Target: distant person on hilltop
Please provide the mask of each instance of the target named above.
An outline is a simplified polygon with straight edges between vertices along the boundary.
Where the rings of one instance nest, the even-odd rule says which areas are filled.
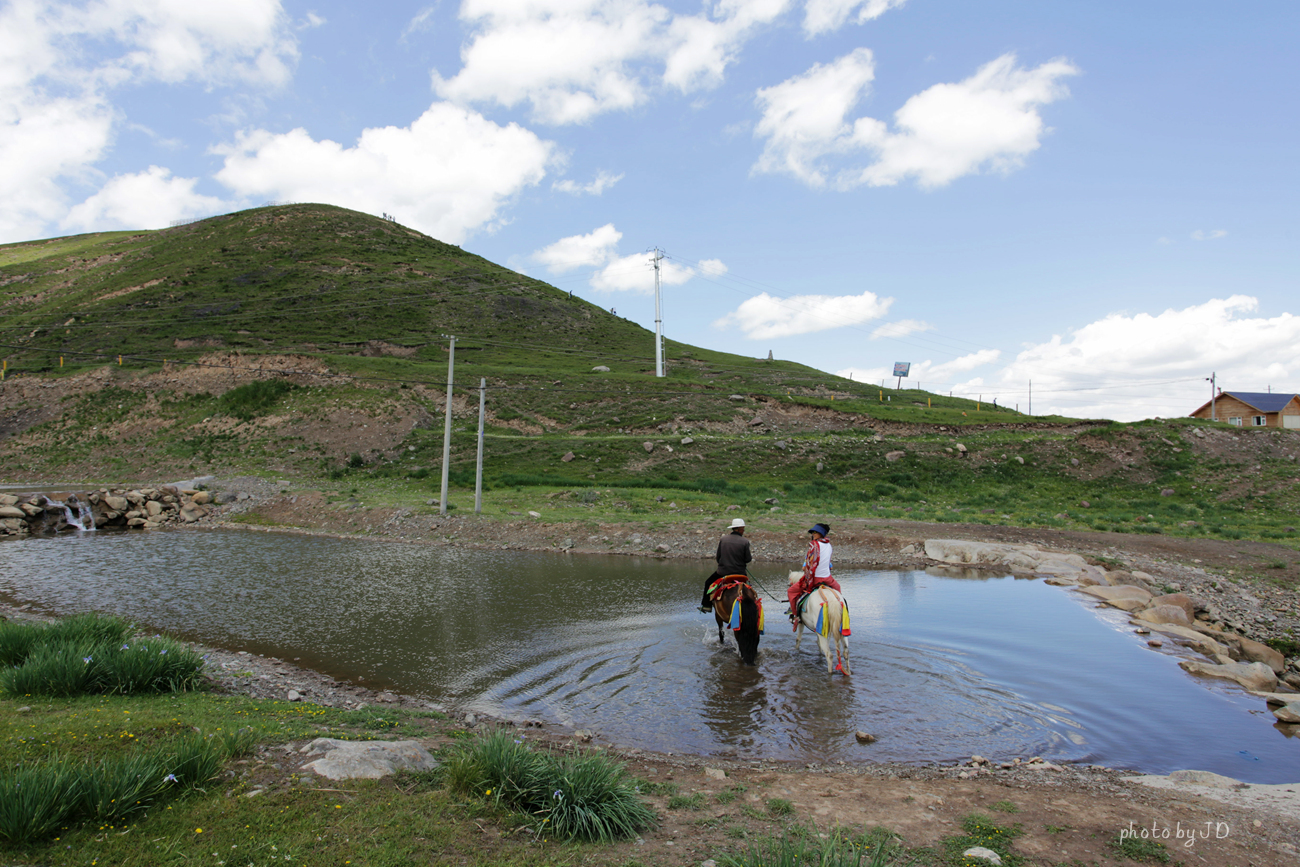
[[[831,574],[832,544],[827,540],[830,530],[826,523],[817,523],[807,531],[811,536],[810,543],[802,574],[798,579],[792,580],[788,589],[789,608],[787,612],[794,623],[798,618],[797,606],[800,596],[810,593],[818,586],[823,584],[840,593],[841,587]]]
[[[745,524],[743,519],[737,518],[732,520],[728,534],[723,536],[719,542],[715,557],[717,565],[716,571],[707,578],[699,610],[705,613],[713,611],[710,595],[710,587],[716,581],[730,575],[740,575],[747,576],[747,566],[752,560],[750,541],[744,538]]]

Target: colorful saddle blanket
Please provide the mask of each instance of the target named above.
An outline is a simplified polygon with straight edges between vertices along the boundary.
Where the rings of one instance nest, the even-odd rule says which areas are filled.
[[[847,636],[851,636],[850,617],[847,602],[841,597],[843,605],[840,634]],[[817,620],[817,633],[824,637],[829,635],[829,626],[824,606],[818,611]],[[814,590],[799,597],[796,602],[796,614],[801,618],[805,610],[809,598],[815,594],[818,588],[814,588]]]

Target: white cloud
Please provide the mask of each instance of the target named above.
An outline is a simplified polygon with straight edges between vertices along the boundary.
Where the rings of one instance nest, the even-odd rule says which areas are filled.
[[[1202,379],[1217,371],[1218,385],[1226,390],[1263,391],[1271,384],[1274,391],[1300,389],[1300,317],[1286,312],[1270,318],[1246,317],[1258,308],[1257,298],[1238,295],[1180,309],[1169,309],[1155,315],[1115,313],[1073,331],[1025,349],[998,375],[1002,387],[1024,389],[1029,379],[1033,381],[1035,413],[1051,412],[1084,417],[1105,417],[1127,420],[1157,416],[1169,417],[1186,415],[1209,399],[1209,384]]]
[[[807,0],[803,25],[804,29],[808,35],[812,36],[838,29],[846,23],[856,9],[856,23],[864,23],[879,17],[892,8],[898,8],[905,4],[908,0]]]
[[[763,113],[754,133],[767,141],[753,171],[788,173],[812,187],[823,187],[833,179],[835,188],[848,189],[861,185],[888,186],[913,177],[922,187],[940,187],[964,175],[987,171],[1008,172],[1018,167],[1037,148],[1046,129],[1037,109],[1069,94],[1060,80],[1079,71],[1065,60],[1053,60],[1034,69],[1018,68],[1014,54],[1006,54],[980,68],[972,77],[956,84],[938,84],[909,99],[894,115],[895,128],[868,116],[849,121],[846,115],[866,93],[875,73],[871,51],[859,49],[829,64],[817,64],[804,74],[757,92],[756,101]],[[854,166],[864,155],[872,160],[864,165]]]
[[[911,319],[905,319],[894,322],[883,324],[872,331],[870,336],[872,340],[883,338],[902,338],[911,334],[933,330],[933,326],[923,321]]]
[[[221,199],[196,193],[194,189],[197,179],[172,177],[169,170],[151,165],[145,172],[115,176],[96,193],[80,204],[73,207],[61,222],[62,227],[82,231],[100,231],[114,229],[160,228],[175,220],[212,215],[229,209]]]
[[[565,237],[531,254],[530,259],[543,264],[553,273],[562,273],[582,267],[599,268],[591,277],[589,283],[594,289],[605,292],[631,292],[641,294],[653,294],[655,282],[654,253],[648,252],[617,256],[617,246],[623,235],[611,222],[587,234]],[[659,277],[661,286],[674,286],[683,284],[699,274],[718,276],[725,274],[729,268],[720,260],[710,259],[700,261],[695,269],[665,257],[659,261]]]
[[[558,191],[574,195],[591,195],[598,196],[616,184],[624,177],[623,173],[615,175],[601,169],[592,181],[586,184],[580,184],[570,179],[565,179],[553,183],[552,188]]]
[[[885,316],[894,298],[880,298],[871,291],[855,296],[808,295],[785,298],[774,297],[765,293],[749,298],[735,310],[714,322],[714,327],[721,329],[737,327],[750,339],[769,339],[816,332],[864,323]]]
[[[492,224],[502,206],[524,188],[541,182],[554,153],[554,144],[515,124],[498,125],[467,109],[438,101],[409,126],[364,129],[355,146],[348,148],[329,140],[316,141],[302,128],[278,135],[263,130],[241,133],[233,144],[214,149],[225,156],[224,166],[215,177],[241,196],[331,203],[371,213],[392,212],[398,220],[444,241],[459,243],[475,230]]]
[[[278,0],[223,0],[219,3],[179,2],[172,0],[101,0],[89,4],[82,10],[61,10],[63,35],[82,35],[97,39],[113,38],[128,51],[111,63],[122,72],[172,83],[193,79],[208,83],[247,82],[278,87],[288,82],[298,54],[290,22]]]
[[[1207,240],[1216,240],[1224,237],[1228,234],[1226,230],[1220,229],[1214,230],[1196,230],[1191,233],[1191,238],[1198,241]]]
[[[817,64],[804,73],[772,87],[758,90],[756,100],[763,112],[754,133],[768,141],[754,168],[755,172],[786,172],[814,187],[824,186],[826,178],[819,166],[827,155],[850,150],[849,130],[844,119],[874,78],[874,59],[870,49],[860,48],[828,64]]]
[[[602,266],[613,258],[622,235],[611,222],[587,234],[565,237],[532,254],[531,258],[543,264],[553,273],[562,273],[585,266]]]
[[[432,75],[433,88],[442,98],[460,102],[492,102],[509,107],[528,103],[536,120],[551,124],[582,123],[601,113],[630,109],[645,102],[659,82],[684,92],[719,85],[725,69],[757,28],[776,19],[789,7],[791,0],[719,0],[707,15],[675,15],[663,6],[646,0],[464,0],[459,17],[475,31],[461,52],[462,69],[449,79],[435,71]]]
[[[726,274],[729,269],[721,260],[715,259],[708,259],[699,261],[699,273],[710,276],[722,276]]]
[[[8,205],[0,218],[0,240],[28,239],[69,214],[66,184],[93,185],[103,179],[93,168],[113,143],[115,130],[128,121],[112,100],[116,91],[137,83],[160,81],[172,84],[191,81],[210,86],[233,83],[275,87],[287,81],[298,51],[279,0],[232,0],[218,4],[184,3],[167,0],[101,0],[77,5],[39,0],[11,0],[0,6],[0,196]]]
[[[597,290],[609,292],[625,291],[640,294],[652,294],[654,290],[654,276],[653,253],[638,253],[614,259],[591,278],[591,286]],[[677,286],[685,283],[698,273],[693,269],[679,264],[669,259],[664,259],[659,264],[661,286]]]

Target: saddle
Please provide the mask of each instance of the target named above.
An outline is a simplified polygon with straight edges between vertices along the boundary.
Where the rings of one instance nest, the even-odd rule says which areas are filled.
[[[724,576],[711,584],[708,590],[710,600],[716,602],[725,591],[736,585],[748,585],[749,580],[748,576],[739,574],[730,575]]]

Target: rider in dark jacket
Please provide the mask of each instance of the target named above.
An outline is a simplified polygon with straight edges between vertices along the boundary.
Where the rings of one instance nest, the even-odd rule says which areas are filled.
[[[752,561],[750,541],[744,538],[745,524],[744,519],[736,518],[731,523],[729,533],[720,539],[715,557],[718,567],[706,580],[700,607],[700,612],[709,612],[713,610],[708,590],[712,583],[723,577],[730,575],[747,575],[747,564]]]

